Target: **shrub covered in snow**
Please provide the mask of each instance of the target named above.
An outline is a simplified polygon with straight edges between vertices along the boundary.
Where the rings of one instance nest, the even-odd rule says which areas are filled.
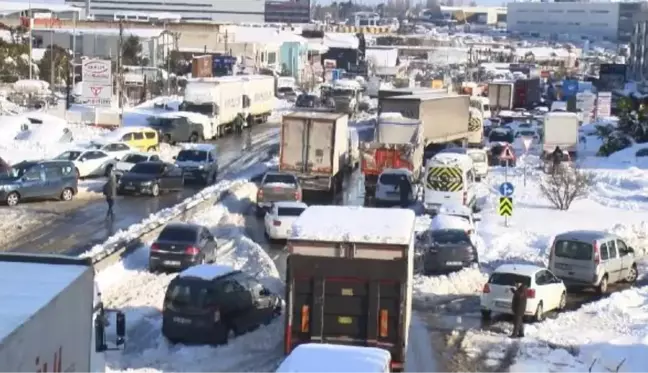
[[[568,210],[573,201],[586,196],[590,188],[594,183],[594,175],[574,167],[558,167],[555,171],[541,179],[540,188],[542,195],[555,207],[560,210]]]

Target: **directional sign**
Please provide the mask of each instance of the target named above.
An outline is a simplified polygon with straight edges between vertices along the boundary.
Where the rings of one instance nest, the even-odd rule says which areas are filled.
[[[514,187],[512,183],[508,182],[505,182],[500,185],[499,190],[501,196],[506,197],[511,197],[514,193]]]
[[[512,217],[513,207],[513,199],[510,197],[500,197],[499,202],[499,207],[498,211],[500,216],[508,217]]]

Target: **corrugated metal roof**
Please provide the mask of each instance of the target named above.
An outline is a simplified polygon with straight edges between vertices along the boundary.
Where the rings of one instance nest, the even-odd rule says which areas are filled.
[[[87,34],[108,35],[119,35],[119,29],[115,28],[107,28],[103,29],[99,28],[69,29],[47,28],[38,28],[33,31],[41,31],[58,33],[69,34],[73,34],[76,32],[77,35]],[[122,30],[125,36],[136,36],[144,39],[158,37],[164,32],[164,29],[135,29],[130,28]]]

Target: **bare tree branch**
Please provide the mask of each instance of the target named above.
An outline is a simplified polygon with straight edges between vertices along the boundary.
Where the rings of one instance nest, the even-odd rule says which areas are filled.
[[[540,189],[543,196],[556,208],[560,210],[568,210],[573,201],[586,196],[594,181],[593,175],[574,167],[566,166],[560,166],[552,173],[542,178],[540,185]]]

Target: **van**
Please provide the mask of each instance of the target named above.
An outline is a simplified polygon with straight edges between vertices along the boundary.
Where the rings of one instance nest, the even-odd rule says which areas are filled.
[[[5,173],[0,176],[0,199],[9,206],[15,206],[21,201],[29,199],[37,199],[56,198],[65,201],[71,201],[78,191],[78,181],[75,170],[75,166],[71,161],[55,160],[50,161],[25,161],[15,164]]]
[[[488,154],[487,150],[478,148],[467,148],[467,155],[472,159],[475,176],[476,181],[481,181],[482,179],[487,177],[489,169],[488,160]]]
[[[100,144],[107,142],[123,142],[136,149],[142,151],[155,151],[159,150],[159,134],[155,129],[148,127],[128,126],[118,128],[113,131],[108,133],[93,141],[94,142]]]
[[[634,249],[626,244],[622,238],[606,232],[580,230],[567,232],[555,236],[549,256],[548,269],[563,281],[567,286],[594,287],[601,294],[605,294],[608,290],[608,285],[620,282],[634,283],[638,277],[637,260]]]
[[[426,162],[424,184],[424,195],[423,199],[425,210],[433,212],[438,210],[441,205],[452,202],[461,204],[474,209],[476,208],[476,189],[477,183],[472,158],[466,154],[439,153]]]
[[[383,349],[375,347],[368,347],[319,343],[307,343],[297,346],[275,371],[280,373],[317,372],[344,373],[349,372],[386,373],[390,372],[391,354],[387,351]]]

